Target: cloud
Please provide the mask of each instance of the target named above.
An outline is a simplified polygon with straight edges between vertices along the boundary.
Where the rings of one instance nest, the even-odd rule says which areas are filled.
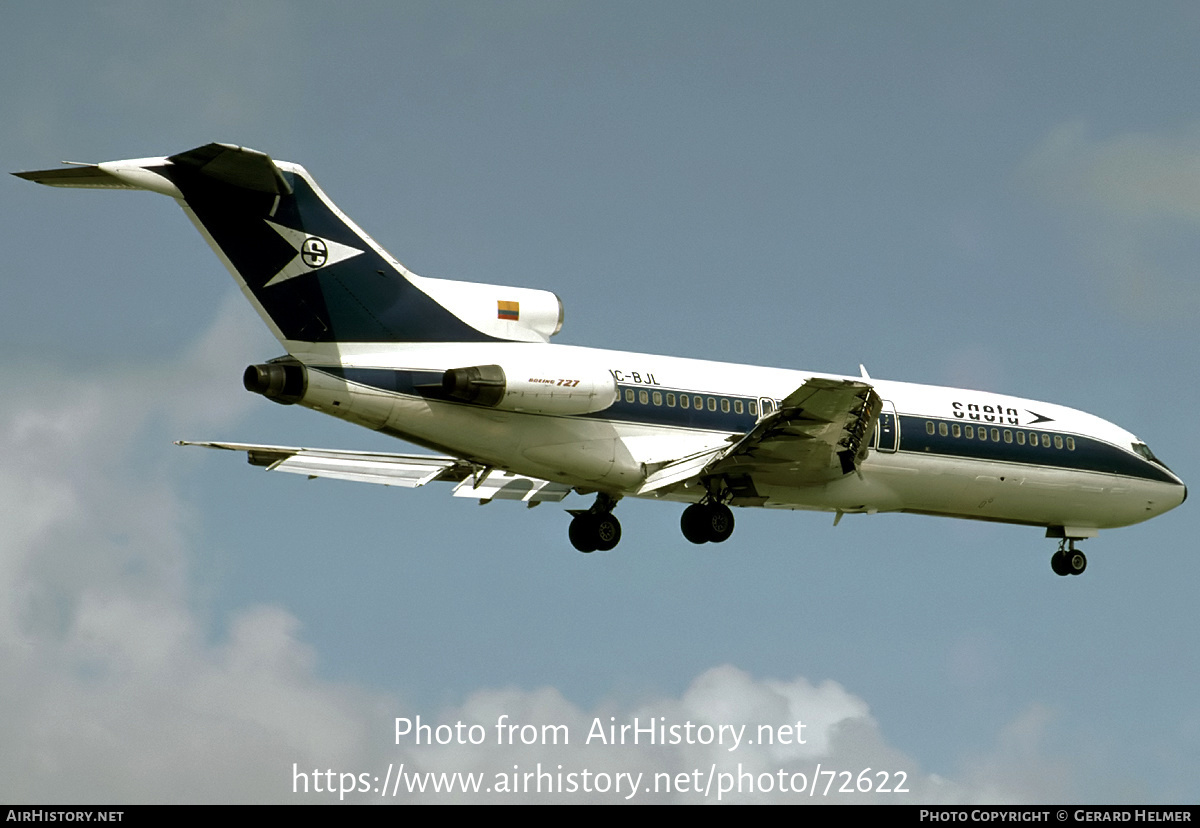
[[[1071,122],[1055,128],[1023,163],[1018,176],[1025,186],[1059,208],[1079,246],[1101,280],[1111,303],[1120,311],[1137,320],[1190,319],[1200,307],[1200,293],[1191,274],[1200,232],[1200,124],[1173,132],[1121,134],[1107,139],[1094,138],[1085,123]]]
[[[1037,774],[1050,765],[1040,758],[1038,732],[1050,717],[1040,706],[1022,714],[1003,734],[995,752],[971,761],[964,771],[972,781],[965,785],[921,770],[918,763],[887,743],[866,702],[831,680],[815,685],[802,677],[785,681],[757,678],[726,664],[699,675],[679,698],[661,697],[630,705],[581,710],[549,687],[536,691],[480,691],[458,708],[445,709],[420,723],[428,728],[419,744],[415,716],[406,713],[397,746],[388,754],[393,788],[404,802],[478,801],[696,803],[706,802],[851,803],[909,802],[955,804],[1034,801],[1041,797],[1064,799],[1069,781],[1060,772],[1048,778]],[[453,787],[454,793],[429,791],[435,780]],[[462,793],[464,780],[478,786],[479,793]],[[473,732],[480,744],[467,745]]]

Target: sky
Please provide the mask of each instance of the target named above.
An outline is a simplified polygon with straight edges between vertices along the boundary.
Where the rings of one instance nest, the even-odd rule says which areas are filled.
[[[244,392],[241,369],[282,352],[180,209],[157,194],[51,190],[8,176],[0,185],[5,253],[0,289],[0,663],[0,802],[626,802],[629,774],[646,774],[630,801],[709,802],[742,770],[757,789],[723,792],[719,802],[1194,803],[1200,799],[1200,660],[1194,506],[1086,541],[1087,573],[1059,579],[1048,566],[1055,544],[1036,529],[902,515],[850,516],[741,510],[730,542],[694,548],[679,535],[677,505],[621,501],[622,543],[609,554],[578,555],[568,544],[566,512],[590,503],[478,505],[434,484],[415,491],[263,473],[230,454],[173,446],[178,438],[410,452],[405,443]],[[692,2],[26,3],[7,1],[0,37],[0,154],[6,171],[167,154],[221,140],[305,165],[339,206],[412,271],[429,276],[554,290],[567,310],[557,342],[857,375],[995,391],[1085,409],[1134,431],[1187,482],[1200,480],[1194,418],[1200,238],[1200,9],[1191,3],[734,3]],[[805,744],[602,744],[591,728],[635,721],[804,729]],[[375,792],[403,764],[407,772],[480,773],[493,793]],[[480,728],[481,744],[417,744],[395,721],[421,724]],[[539,766],[576,780],[567,792],[503,791],[501,779]],[[503,715],[545,741],[563,724],[569,744],[506,745],[495,725]],[[823,792],[831,769],[903,792]],[[672,790],[645,791],[659,772]]]

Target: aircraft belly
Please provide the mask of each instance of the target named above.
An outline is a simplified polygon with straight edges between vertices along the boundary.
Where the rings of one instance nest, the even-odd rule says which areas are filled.
[[[520,439],[520,452],[524,460],[537,464],[547,472],[621,492],[634,486],[645,476],[641,460],[633,454],[622,438],[621,432],[614,424],[598,419],[571,417],[534,417]]]
[[[879,470],[892,479],[892,486],[903,501],[902,510],[976,519],[1039,525],[1065,525],[1104,528],[1123,526],[1144,520],[1172,506],[1164,506],[1155,512],[1151,504],[1154,498],[1170,500],[1172,494],[1164,484],[1093,472],[1022,465],[941,459],[933,460],[917,455],[909,455],[907,462],[915,471],[906,477],[897,476],[893,471],[907,460],[902,453],[888,471]],[[1171,505],[1176,505],[1180,497],[1175,497]]]
[[[526,475],[575,485],[604,486],[619,490],[632,485],[642,476],[641,468],[624,447],[611,423],[585,418],[536,415],[399,396],[387,425],[392,432],[443,451]]]
[[[862,475],[851,474],[825,485],[798,486],[783,476],[754,475],[754,483],[765,507],[863,513],[904,511],[973,519],[1050,526],[1112,528],[1140,522],[1177,506],[1183,497],[1182,487],[1156,482],[1096,473],[1005,464],[929,458],[901,452],[894,455],[872,455],[862,469]]]
[[[591,482],[600,482],[609,476],[615,463],[617,442],[615,438],[598,439],[552,443],[538,443],[523,448],[522,456],[543,469],[551,469],[559,474]]]

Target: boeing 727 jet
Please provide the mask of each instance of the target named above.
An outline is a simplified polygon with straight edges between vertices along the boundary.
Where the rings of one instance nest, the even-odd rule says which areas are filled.
[[[844,514],[902,512],[1029,525],[1060,541],[1050,563],[1058,575],[1081,574],[1088,561],[1075,544],[1104,530],[1143,522],[1183,503],[1187,488],[1135,435],[1099,417],[1057,405],[987,392],[874,379],[867,375],[845,376],[550,344],[563,325],[563,303],[548,291],[425,278],[410,272],[337,208],[303,167],[243,147],[213,143],[173,155],[15,174],[50,186],[147,190],[176,199],[287,353],[245,369],[245,388],[279,404],[298,404],[399,438],[439,454],[379,453],[235,443],[180,443],[246,452],[250,463],[276,471],[413,488],[446,480],[458,496],[539,503],[562,501],[570,492],[595,496],[591,508],[570,510],[569,538],[580,552],[613,549],[622,535],[614,509],[625,496],[683,503],[680,528],[691,543],[724,542],[734,530],[733,506],[815,510]]]

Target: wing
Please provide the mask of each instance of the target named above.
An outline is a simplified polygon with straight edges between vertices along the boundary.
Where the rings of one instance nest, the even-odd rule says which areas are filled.
[[[176,441],[178,445],[187,445],[246,452],[248,463],[274,471],[302,474],[310,478],[320,477],[413,488],[435,481],[455,482],[454,496],[473,497],[484,503],[494,499],[523,501],[532,506],[544,501],[559,502],[572,490],[565,485],[482,466],[449,456],[391,454],[234,443]]]
[[[854,472],[866,457],[882,405],[881,399],[869,384],[855,380],[811,378],[783,400],[780,409],[761,419],[754,428],[731,445],[678,460],[649,475],[638,493],[645,494],[677,485],[693,479],[720,476],[758,475],[785,478],[790,485],[817,485]]]

